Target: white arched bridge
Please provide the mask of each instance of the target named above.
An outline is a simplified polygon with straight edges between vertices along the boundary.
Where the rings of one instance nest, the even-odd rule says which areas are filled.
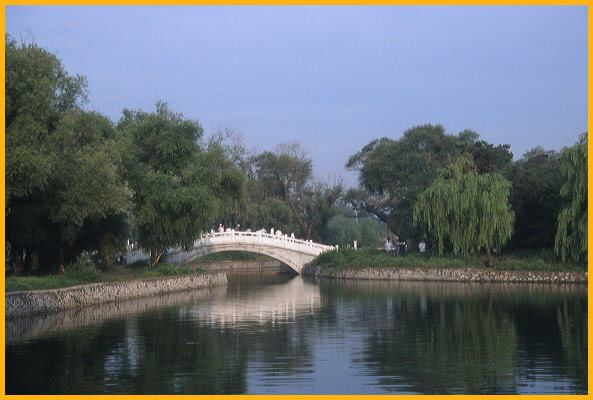
[[[226,231],[228,232],[213,232],[203,235],[194,242],[194,247],[188,251],[169,249],[166,256],[166,261],[181,264],[190,262],[195,259],[208,254],[227,251],[243,251],[266,255],[278,260],[287,265],[299,274],[305,264],[311,261],[322,252],[333,249],[334,247],[303,240],[295,239],[285,235],[276,235],[260,232]],[[128,263],[133,262],[128,255]]]

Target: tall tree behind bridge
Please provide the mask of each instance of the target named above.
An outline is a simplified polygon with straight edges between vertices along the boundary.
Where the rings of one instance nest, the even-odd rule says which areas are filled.
[[[204,132],[198,122],[186,119],[181,114],[173,113],[165,103],[157,103],[155,113],[125,110],[118,126],[131,142],[129,154],[126,161],[127,178],[134,191],[134,211],[139,238],[139,245],[151,251],[150,266],[155,265],[160,259],[165,249],[171,246],[190,248],[202,232],[208,230],[228,205],[245,196],[244,176],[229,160],[220,146],[213,145],[206,150],[198,144]]]
[[[270,197],[282,200],[290,209],[300,229],[300,235],[306,239],[314,238],[323,242],[326,237],[325,231],[330,220],[335,214],[335,203],[342,194],[343,188],[342,182],[338,179],[331,183],[313,177],[312,161],[303,147],[297,142],[278,144],[274,152],[268,151],[262,153],[255,158],[255,179],[250,183],[261,188],[264,193],[264,199],[260,198],[260,203],[266,204],[265,197]]]

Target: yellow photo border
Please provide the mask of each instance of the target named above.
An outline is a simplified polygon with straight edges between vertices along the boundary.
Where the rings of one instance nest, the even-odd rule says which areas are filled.
[[[235,0],[223,2],[211,1],[200,2],[192,1],[175,1],[174,5],[362,5],[513,5],[590,5],[591,1],[576,1],[562,2],[550,0],[536,1],[478,1],[462,0],[453,2],[449,1],[411,1],[405,2],[383,1],[375,1],[368,3],[353,0],[343,1],[276,1],[266,0],[260,1]],[[339,400],[352,399],[387,400],[399,400],[416,399],[429,400],[438,399],[447,396],[427,395],[313,395],[306,396],[298,395],[269,396],[261,395],[187,395],[181,396],[169,395],[163,396],[159,394],[158,399],[179,397],[195,399],[218,399],[235,400],[280,398],[289,400],[306,398],[311,399]],[[67,0],[63,1],[9,1],[3,3],[1,21],[2,29],[5,36],[5,6],[10,5],[163,5],[163,1],[127,1],[123,2],[109,1],[78,1]],[[2,374],[0,378],[0,382],[2,389],[1,397],[12,399],[44,399],[59,400],[73,398],[82,398],[78,395],[70,395],[18,396],[5,394],[5,346],[1,353],[2,363]],[[1,92],[2,101],[1,108],[2,113],[1,124],[2,140],[0,145],[2,149],[0,161],[3,171],[5,170],[5,92]],[[85,399],[107,398],[112,399],[131,399],[129,400],[157,398],[153,395],[84,395]],[[587,399],[591,394],[592,384],[590,363],[588,363],[588,395],[569,396],[565,395],[549,395],[544,398],[558,398]],[[540,400],[542,395],[511,395],[509,396],[486,396],[499,398],[519,398],[523,400]],[[5,82],[5,40],[1,46],[2,55],[2,67],[1,71],[2,81]],[[2,202],[5,206],[5,173],[0,179],[0,185],[2,189]],[[5,318],[2,318],[0,338],[5,342]],[[588,57],[590,61],[591,33],[591,25],[588,29]],[[462,399],[483,399],[485,396],[475,395],[464,395]],[[591,72],[589,68],[588,75],[588,93],[591,93]],[[591,227],[588,227],[588,244],[593,243]],[[591,149],[588,148],[588,169],[593,165],[591,159]],[[593,10],[588,6],[588,20],[590,25]],[[590,338],[592,324],[589,318],[588,325],[588,337]],[[588,360],[590,360],[593,350],[588,345]],[[588,311],[592,308],[593,302],[588,297]],[[591,179],[589,175],[589,198],[591,198]],[[4,294],[5,279],[2,275],[2,290]],[[5,213],[1,217],[2,224],[5,228]],[[4,298],[1,298],[2,309],[6,308]],[[5,229],[2,229],[2,241],[5,241]],[[590,272],[592,264],[589,260],[588,271]],[[590,115],[591,107],[590,103],[588,109]],[[591,211],[589,211],[589,221],[591,218]],[[587,128],[590,130],[590,121]]]

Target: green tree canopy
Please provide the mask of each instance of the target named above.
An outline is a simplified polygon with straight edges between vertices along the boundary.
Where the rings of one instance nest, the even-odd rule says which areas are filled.
[[[441,173],[437,179],[419,196],[414,208],[414,222],[427,228],[438,240],[439,253],[442,253],[447,243],[451,246],[455,254],[471,254],[484,247],[488,257],[487,265],[492,268],[492,261],[490,250],[493,246],[502,246],[507,242],[513,232],[514,214],[508,201],[511,187],[511,183],[498,174],[478,174],[471,154],[465,154]]]
[[[198,122],[186,119],[180,114],[171,112],[166,103],[158,103],[154,113],[125,110],[118,126],[131,142],[130,150],[126,163],[128,180],[134,191],[134,210],[140,246],[151,251],[151,265],[157,264],[167,246],[178,246],[189,248],[201,233],[211,228],[212,224],[234,200],[244,197],[244,176],[228,159],[219,146],[203,150],[198,143],[204,132]]]
[[[246,213],[235,218],[224,219],[226,224],[240,222],[242,226],[257,229],[269,229],[273,227],[286,233],[294,232],[297,237],[325,242],[327,225],[336,212],[335,205],[338,199],[342,196],[343,184],[340,179],[324,180],[314,178],[312,163],[307,151],[297,142],[284,143],[277,145],[273,151],[266,151],[259,153],[247,151],[238,139],[233,139],[230,144],[224,144],[224,137],[234,137],[227,131],[215,133],[214,139],[218,142],[223,142],[223,147],[231,149],[235,165],[239,166],[248,180],[247,185],[249,201]]]
[[[34,43],[18,43],[7,34],[5,40],[5,128],[6,164],[5,168],[6,186],[6,207],[10,207],[12,196],[23,197],[36,190],[43,189],[48,183],[55,159],[51,146],[47,143],[47,139],[52,135],[66,112],[76,109],[86,101],[86,79],[79,75],[71,76],[65,71],[59,58]]]
[[[266,196],[279,198],[287,203],[300,227],[301,235],[308,238],[314,222],[311,210],[311,200],[308,194],[308,185],[312,178],[312,161],[303,147],[297,142],[278,144],[274,152],[268,151],[262,153],[256,157],[256,178],[260,181]]]
[[[327,228],[328,243],[341,246],[352,246],[355,240],[358,248],[368,247],[375,248],[382,247],[385,242],[385,238],[390,237],[395,240],[395,236],[389,230],[384,222],[380,221],[375,216],[365,216],[358,219],[341,215],[336,215],[330,221]]]
[[[472,154],[479,173],[504,171],[512,161],[512,154],[509,150],[509,145],[494,146],[484,141],[478,141],[479,133],[466,129],[457,135],[447,134],[443,126],[429,124],[414,127],[404,132],[403,137],[397,140],[387,138],[375,139],[363,147],[361,151],[351,156],[345,168],[357,171],[361,191],[351,191],[347,198],[354,201],[366,211],[372,213],[387,224],[391,230],[402,237],[420,240],[421,233],[413,223],[412,212],[417,198],[439,174],[442,169],[446,168],[464,152]]]
[[[359,185],[369,194],[364,204],[368,207],[365,211],[373,213],[388,225],[392,231],[403,237],[410,235],[414,236],[414,228],[411,223],[411,211],[416,198],[430,183],[437,175],[439,170],[447,165],[452,159],[458,155],[460,146],[456,137],[446,134],[442,126],[424,125],[407,130],[401,139],[397,140],[386,138],[375,140],[366,145],[360,152],[350,157],[346,167],[359,172]]]
[[[72,260],[83,249],[79,239],[86,226],[115,214],[124,212],[129,204],[130,192],[118,173],[124,146],[111,121],[98,113],[81,110],[81,105],[86,101],[86,79],[79,75],[71,76],[65,71],[59,59],[54,55],[32,43],[19,45],[7,35],[6,42],[6,108],[5,112],[6,178],[6,220],[7,240],[11,246],[11,256],[15,272],[19,273],[21,261],[28,265],[33,257],[42,258],[44,263],[60,265],[62,272],[67,262]]]
[[[267,197],[258,202],[252,201],[249,203],[247,213],[242,221],[243,227],[255,230],[265,229],[268,230],[273,227],[276,230],[280,230],[287,234],[295,232],[298,234],[300,228],[290,207],[282,200],[278,198]]]
[[[558,217],[558,228],[555,240],[555,250],[565,260],[570,259],[578,262],[587,263],[588,257],[588,134],[584,133],[579,136],[579,141],[572,147],[565,149],[562,156],[562,171],[565,181],[560,190],[560,194],[569,200],[569,204],[563,209]]]
[[[516,249],[553,249],[557,228],[557,221],[558,215],[565,202],[560,195],[560,189],[563,179],[561,172],[560,161],[561,153],[554,151],[547,151],[539,146],[527,152],[509,168],[508,179],[512,181],[513,185],[510,201],[516,216],[514,233],[509,243],[510,247]]]
[[[317,242],[328,243],[328,235],[327,228],[331,220],[338,212],[336,205],[337,201],[343,196],[343,184],[341,180],[337,180],[332,183],[325,181],[318,180],[311,185],[310,193],[311,201],[311,213],[314,224],[314,228],[310,237]]]

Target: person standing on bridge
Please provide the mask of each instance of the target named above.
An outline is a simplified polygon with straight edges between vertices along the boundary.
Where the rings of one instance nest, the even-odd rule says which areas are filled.
[[[224,228],[222,224],[219,224],[218,232],[224,232]]]
[[[270,231],[270,233],[273,237],[274,233],[274,227],[272,227]]]
[[[385,245],[386,253],[389,255],[391,251],[392,245],[391,239],[389,238],[386,239]]]

